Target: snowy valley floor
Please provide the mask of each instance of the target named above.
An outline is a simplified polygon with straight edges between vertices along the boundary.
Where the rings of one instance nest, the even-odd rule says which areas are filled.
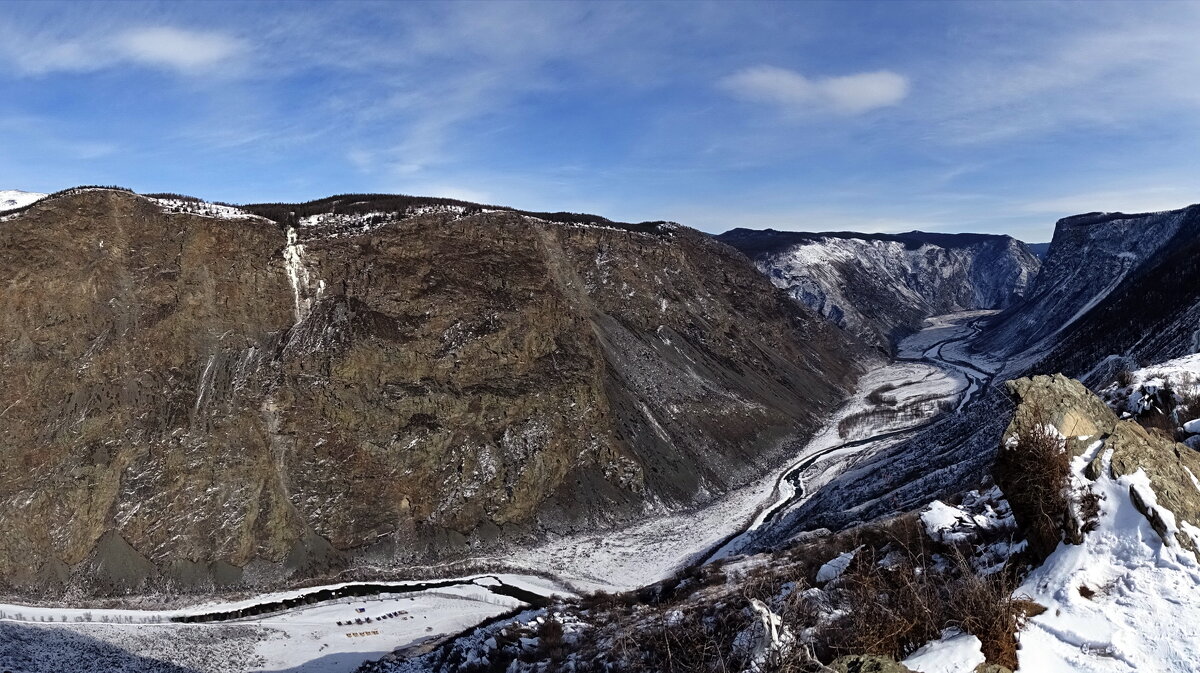
[[[340,600],[234,622],[203,624],[169,623],[170,616],[231,608],[239,604],[206,604],[182,610],[93,610],[0,605],[0,670],[31,672],[70,670],[109,670],[118,659],[123,670],[220,672],[277,671],[316,673],[351,671],[361,662],[460,631],[525,604],[515,599],[494,594],[470,580],[459,586],[419,592]],[[858,390],[788,464],[704,508],[654,518],[619,532],[552,540],[538,549],[517,552],[507,557],[476,560],[554,574],[558,583],[530,575],[504,575],[504,582],[542,594],[630,590],[658,581],[697,560],[737,533],[763,525],[764,513],[794,501],[796,489],[784,476],[802,462],[813,461],[805,486],[810,492],[839,472],[856,453],[880,449],[891,438],[872,443],[870,438],[915,428],[939,413],[939,403],[954,403],[978,388],[978,377],[965,368],[940,360],[940,350],[974,334],[966,323],[978,313],[935,319],[929,329],[910,338],[902,352],[912,358],[927,356],[943,366],[917,361],[898,361],[869,372],[859,381]],[[883,406],[868,397],[881,389],[889,399]],[[872,416],[881,406],[910,413]],[[266,602],[283,594],[272,594],[241,603]],[[371,624],[336,625],[371,616]],[[380,621],[379,615],[401,613]]]

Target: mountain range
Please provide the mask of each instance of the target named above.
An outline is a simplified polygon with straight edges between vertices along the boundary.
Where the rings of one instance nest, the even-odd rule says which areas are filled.
[[[1200,614],[1192,595],[1200,536],[1200,373],[1199,206],[1153,214],[1094,213],[1061,219],[1047,247],[989,234],[730,231],[713,237],[673,222],[622,223],[589,214],[532,212],[441,198],[352,193],[305,203],[226,204],[106,187],[79,187],[48,195],[0,191],[0,264],[10,273],[0,289],[0,457],[0,668],[51,671],[63,661],[115,661],[122,670],[331,670],[398,671],[936,671],[1089,670],[1193,670],[1200,656],[1179,625]],[[134,605],[181,649],[138,629],[89,624],[93,611],[118,623]],[[26,611],[73,624],[67,655]]]

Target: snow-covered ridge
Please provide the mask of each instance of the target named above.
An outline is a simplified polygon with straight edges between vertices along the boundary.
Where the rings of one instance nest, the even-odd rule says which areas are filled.
[[[86,192],[101,191],[115,191],[128,194],[143,199],[160,207],[164,212],[175,213],[182,213],[218,219],[237,220],[263,220],[265,219],[235,206],[208,202],[197,199],[166,197],[162,198],[143,195],[117,188],[101,187],[77,187],[50,194],[45,194],[15,191],[0,191],[0,213],[10,210],[22,209],[44,199],[66,197]],[[16,217],[18,213],[6,214],[2,219],[9,219]]]
[[[9,210],[26,206],[46,197],[48,194],[21,191],[19,190],[0,190],[0,211]]]
[[[846,330],[852,331],[883,347],[918,329],[925,317],[968,310],[1005,308],[1021,297],[1038,272],[1040,261],[1020,242],[1004,236],[911,234],[893,236],[733,230],[717,238],[750,255],[759,269],[779,288]]]
[[[142,197],[161,207],[165,212],[176,213],[183,213],[219,219],[238,220],[260,220],[265,219],[234,206],[188,199]]]
[[[476,214],[511,213],[532,221],[567,227],[600,229],[642,236],[654,236],[647,232],[635,231],[611,225],[564,221],[543,218],[504,208],[484,208],[476,209],[454,204],[434,204],[412,207],[397,211],[377,210],[361,213],[324,213],[300,217],[297,222],[305,237],[333,238],[365,234],[392,224],[427,215],[445,215],[451,223]],[[668,233],[680,226],[673,223],[664,223],[659,228]]]

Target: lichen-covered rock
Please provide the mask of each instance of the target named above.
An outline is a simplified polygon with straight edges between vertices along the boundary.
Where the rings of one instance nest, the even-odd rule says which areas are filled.
[[[1080,455],[1089,443],[1083,437],[1097,437],[1110,433],[1117,420],[1116,415],[1097,397],[1079,382],[1059,374],[1037,376],[1007,381],[1006,387],[1011,397],[1018,401],[1011,423],[1003,436],[1005,442],[1034,423],[1048,423],[1060,434],[1068,439],[1068,449],[1075,455]]]
[[[1195,477],[1200,474],[1200,453],[1155,433],[1130,420],[1121,420],[1094,394],[1077,381],[1056,374],[1009,381],[1006,387],[1017,402],[1013,420],[1004,435],[1006,442],[1034,423],[1045,422],[1066,438],[1066,448],[1077,457],[1097,441],[1103,440],[1103,446],[1095,451],[1083,472],[1086,477],[1095,479],[1107,464],[1113,479],[1142,470],[1147,474],[1158,505],[1189,522],[1200,521],[1200,490]],[[1168,535],[1168,527],[1155,509],[1146,507],[1135,491],[1131,496],[1159,534]],[[1176,534],[1177,541],[1186,548],[1193,549],[1194,543],[1187,534]]]
[[[650,233],[610,227],[562,225],[510,212],[389,214],[376,226],[338,228],[172,212],[136,194],[94,189],[50,198],[0,223],[0,377],[0,589],[26,594],[73,585],[92,595],[231,584],[272,586],[362,564],[385,567],[454,559],[536,540],[541,533],[591,530],[702,502],[761,473],[781,458],[782,443],[811,432],[853,381],[862,347],[777,292],[735,251],[681,226]]]
[[[830,668],[838,673],[915,673],[910,669],[888,657],[876,655],[849,655],[838,658],[830,664]]]
[[[1120,421],[1106,441],[1105,448],[1112,451],[1108,458],[1111,477],[1117,478],[1144,470],[1149,478],[1157,505],[1171,511],[1177,518],[1192,522],[1200,521],[1200,487],[1196,480],[1200,472],[1200,453],[1186,446],[1150,432],[1132,421]],[[1147,510],[1137,493],[1131,493],[1134,502],[1161,536],[1167,536],[1167,525],[1160,519],[1156,510]],[[1194,543],[1189,535],[1176,533],[1177,542],[1186,548],[1194,549]],[[1089,474],[1097,474],[1102,467],[1101,456],[1097,456],[1088,466]]]

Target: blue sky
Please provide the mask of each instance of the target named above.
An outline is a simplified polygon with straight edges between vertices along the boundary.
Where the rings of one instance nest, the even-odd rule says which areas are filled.
[[[305,200],[342,192],[392,192],[448,196],[537,210],[585,211],[630,221],[669,219],[714,232],[738,226],[815,230],[1007,232],[1030,241],[1048,240],[1057,217],[1092,210],[1154,211],[1200,201],[1200,4],[900,2],[828,3],[378,3],[0,3],[0,187],[46,192],[83,183],[121,184],[142,192],[175,191],[221,201]]]

